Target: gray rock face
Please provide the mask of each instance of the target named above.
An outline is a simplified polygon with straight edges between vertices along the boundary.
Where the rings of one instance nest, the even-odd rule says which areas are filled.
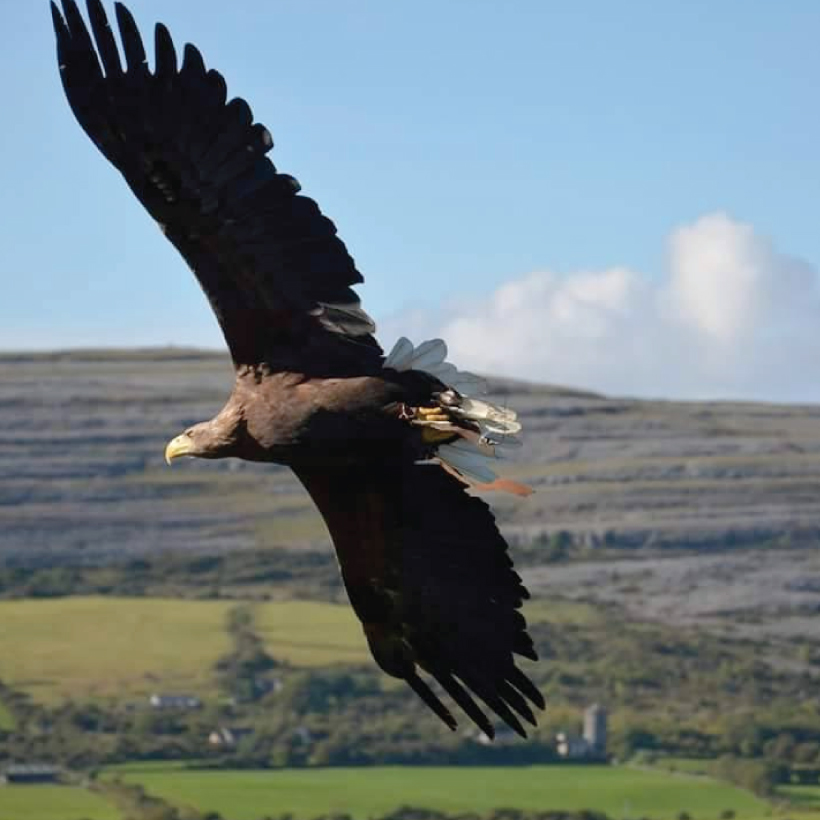
[[[308,547],[327,543],[324,527],[303,491],[286,469],[235,462],[185,462],[166,468],[162,456],[165,443],[190,423],[211,417],[226,399],[233,378],[229,361],[223,355],[174,349],[142,352],[95,351],[58,354],[0,356],[0,563],[99,561],[111,556],[162,549],[226,550],[258,545]],[[820,524],[820,407],[727,403],[680,403],[604,398],[590,393],[491,379],[491,395],[518,410],[526,432],[520,458],[500,471],[534,486],[538,492],[528,500],[491,496],[500,521],[507,532],[525,539],[564,530],[585,544],[629,548],[689,547],[704,549],[767,543],[796,546],[816,538]]]

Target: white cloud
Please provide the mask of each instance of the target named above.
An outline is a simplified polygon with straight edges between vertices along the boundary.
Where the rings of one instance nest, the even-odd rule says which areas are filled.
[[[668,298],[683,319],[691,323],[696,331],[722,345],[735,345],[742,341],[752,340],[766,323],[791,319],[790,312],[799,307],[815,286],[815,274],[806,264],[777,253],[769,241],[756,235],[751,226],[734,221],[724,214],[719,213],[706,216],[673,232],[669,242],[670,253]]]
[[[817,271],[805,262],[783,254],[748,225],[716,212],[675,230],[669,238],[667,269],[655,277],[624,268],[565,273],[538,272],[510,281],[485,298],[469,304],[452,304],[431,315],[418,310],[406,315],[402,332],[419,331],[418,336],[442,335],[450,346],[450,358],[462,368],[600,390],[608,393],[684,398],[744,398],[782,400],[820,400],[820,300]]]

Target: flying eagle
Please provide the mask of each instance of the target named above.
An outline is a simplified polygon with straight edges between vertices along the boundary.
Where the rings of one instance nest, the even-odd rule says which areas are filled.
[[[61,80],[72,111],[94,144],[123,175],[128,185],[192,269],[216,314],[235,366],[235,383],[225,406],[213,419],[193,425],[167,444],[166,460],[185,455],[211,459],[229,457],[286,465],[293,470],[320,510],[333,540],[345,586],[377,664],[390,675],[403,679],[452,730],[457,722],[426,679],[429,674],[489,737],[494,728],[476,698],[524,737],[522,718],[535,726],[533,707],[544,708],[543,696],[516,664],[515,656],[538,659],[520,607],[528,596],[486,503],[467,492],[468,484],[526,494],[529,488],[495,476],[490,464],[521,430],[514,412],[475,398],[476,379],[445,361],[446,345],[435,339],[416,347],[403,338],[386,358],[374,336],[375,327],[351,286],[364,281],[333,226],[291,176],[278,172],[268,156],[274,141],[241,97],[228,100],[223,75],[206,67],[198,49],[187,43],[180,64],[168,28],[157,23],[153,73],[134,18],[122,3],[115,6],[124,62],[100,0],[87,0],[90,34],[74,0],[62,0],[62,11],[51,2]]]

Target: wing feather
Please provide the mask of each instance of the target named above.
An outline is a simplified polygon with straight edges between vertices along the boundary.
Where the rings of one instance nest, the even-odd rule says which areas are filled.
[[[448,672],[431,670],[432,674],[442,687],[475,724],[489,737],[494,737],[495,731],[493,725],[465,688]]]
[[[114,35],[109,23],[101,0],[88,0],[87,7],[94,37],[98,48],[104,71],[107,77],[113,78],[122,73],[122,68]],[[69,4],[75,6],[73,0],[68,0]]]
[[[175,48],[169,31],[162,23],[158,23],[155,28],[155,79],[164,86],[166,95],[169,86],[177,73],[177,57]]]
[[[513,566],[504,541],[485,502],[464,492],[463,484],[436,465],[418,465],[409,459],[384,460],[380,465],[340,469],[295,470],[323,515],[331,533],[350,600],[361,621],[375,660],[387,673],[405,679],[443,719],[441,711],[414,681],[420,669],[430,674],[465,713],[490,737],[494,727],[474,698],[479,699],[515,731],[526,737],[521,719],[535,725],[533,707],[544,708],[543,696],[515,662],[515,655],[537,659],[521,608],[528,594]]]
[[[135,21],[129,10],[122,3],[115,3],[115,10],[118,26],[121,34],[126,62],[128,72],[132,72],[137,75],[148,72],[146,52],[138,29]]]
[[[267,155],[274,145],[269,130],[255,121],[249,104],[241,98],[228,99],[226,82],[219,72],[207,68],[198,48],[187,43],[179,68],[176,48],[166,27],[158,23],[155,33],[155,66],[152,74],[135,19],[123,4],[115,3],[122,57],[101,0],[88,0],[89,31],[74,0],[62,0],[62,14],[54,2],[51,6],[63,87],[77,120],[105,156],[116,166],[141,202],[192,267],[215,312],[236,364],[264,362],[287,365],[287,356],[320,346],[325,360],[341,359],[381,364],[381,350],[372,335],[375,329],[351,286],[363,281],[335,228],[312,199],[299,195],[298,182],[277,170]]]

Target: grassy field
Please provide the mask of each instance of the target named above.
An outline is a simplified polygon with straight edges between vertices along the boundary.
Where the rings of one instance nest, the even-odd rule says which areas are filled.
[[[77,597],[56,599],[0,600],[0,680],[29,694],[40,702],[53,703],[65,698],[138,698],[156,690],[188,692],[203,696],[216,695],[217,686],[213,668],[218,658],[229,650],[230,638],[226,629],[227,614],[235,602],[103,597]],[[371,658],[359,623],[349,606],[307,601],[273,601],[253,605],[255,628],[273,657],[300,667],[369,663]],[[531,603],[526,610],[531,622],[550,620],[562,623],[587,623],[595,612],[586,604],[539,601]],[[10,718],[0,704],[0,729]]]
[[[270,602],[254,607],[254,629],[265,643],[266,649],[274,658],[286,660],[297,666],[314,667],[337,663],[367,663],[370,656],[360,624],[350,606],[304,601],[285,601],[281,602]]]
[[[676,757],[665,757],[659,759],[654,765],[659,768],[682,773],[699,775],[708,774],[709,765],[714,761],[703,759]]]
[[[785,796],[797,806],[815,811],[820,810],[820,786],[804,785],[793,785],[780,787],[777,793]]]
[[[0,680],[27,692],[41,702],[51,703],[67,697],[81,698],[136,697],[158,690],[210,695],[216,694],[215,661],[229,650],[230,638],[226,629],[226,616],[234,602],[130,598],[78,597],[58,599],[0,601]],[[348,606],[296,601],[262,603],[254,607],[256,628],[273,656],[299,666],[311,667],[335,663],[365,663],[370,657],[358,622]],[[10,716],[0,707],[0,728]]]
[[[813,812],[820,809],[820,785],[788,785],[777,787],[776,793],[778,797],[786,798],[795,808],[808,810]],[[711,761],[707,759],[701,759],[678,757],[666,757],[658,760],[653,766],[667,771],[693,775],[707,775]]]
[[[370,656],[360,624],[349,606],[307,601],[281,601],[265,603],[254,607],[255,632],[264,640],[267,650],[274,658],[286,660],[297,667],[315,667],[338,663],[356,664],[370,662]],[[592,607],[583,603],[540,599],[528,604],[524,611],[531,623],[547,621],[564,624],[587,624],[602,616]]]
[[[749,793],[717,781],[621,767],[597,766],[547,766],[514,768],[452,767],[385,767],[350,769],[214,772],[181,771],[159,766],[131,766],[108,770],[107,777],[116,772],[124,781],[142,784],[150,792],[175,804],[217,811],[236,820],[251,820],[269,814],[291,813],[300,820],[336,811],[364,818],[389,811],[405,804],[452,812],[483,811],[503,807],[537,810],[555,809],[578,810],[587,808],[605,811],[614,818],[643,817],[671,820],[684,810],[697,820],[717,820],[722,810],[733,809],[740,820],[763,817],[771,811],[768,805]]]
[[[0,679],[11,686],[29,692],[37,701],[50,702],[67,697],[132,697],[158,690],[206,694],[216,690],[212,668],[217,659],[228,651],[230,643],[224,624],[230,603],[168,600],[80,597],[61,599],[0,601]]]
[[[33,820],[109,820],[119,820],[121,816],[119,812],[100,796],[79,787],[50,785],[0,786],[0,820],[22,820],[27,817]]]

